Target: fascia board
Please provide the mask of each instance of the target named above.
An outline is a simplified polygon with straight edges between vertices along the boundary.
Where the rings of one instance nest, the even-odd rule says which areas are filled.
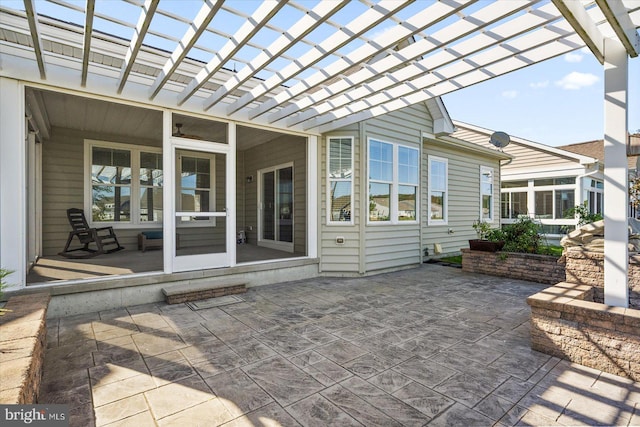
[[[537,150],[548,152],[548,153],[577,160],[580,164],[585,165],[592,164],[598,162],[598,159],[592,157],[580,155],[572,152],[560,149],[540,143],[528,140],[515,136],[510,135],[511,141]],[[493,131],[482,127],[454,120],[453,122],[456,127],[465,128],[490,137]]]
[[[433,134],[423,133],[423,141],[425,140],[430,144],[434,144],[447,147],[463,148],[462,149],[486,156],[502,160],[506,160],[513,159],[513,156],[493,149],[485,148],[469,142],[448,136],[435,137]]]

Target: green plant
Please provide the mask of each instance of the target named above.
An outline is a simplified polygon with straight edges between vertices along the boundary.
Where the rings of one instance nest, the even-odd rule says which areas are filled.
[[[578,218],[578,227],[594,222],[598,221],[603,219],[602,215],[598,213],[594,213],[590,212],[587,204],[587,200],[581,205],[577,205],[572,208],[568,209],[565,213],[565,218],[571,218],[577,216]]]
[[[540,227],[530,218],[524,217],[518,219],[515,223],[507,225],[502,229],[505,245],[502,251],[509,252],[532,253],[538,253],[543,241],[541,234],[539,233]]]
[[[505,261],[508,257],[508,253],[506,252],[500,252],[498,255],[498,259],[501,261]]]
[[[476,232],[478,236],[479,239],[486,240],[488,239],[488,237],[492,230],[491,226],[488,222],[481,220],[475,220],[472,225],[472,227]]]

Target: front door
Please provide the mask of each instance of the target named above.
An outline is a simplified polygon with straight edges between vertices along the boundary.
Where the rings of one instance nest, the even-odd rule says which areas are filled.
[[[290,252],[294,252],[294,206],[293,191],[294,185],[293,164],[291,163],[260,170],[259,175],[259,236],[258,245]]]
[[[228,187],[228,175],[232,170],[229,160],[228,145],[222,144],[181,141],[173,144],[173,156],[175,168],[174,192],[175,196],[174,216],[175,222],[175,231],[173,263],[173,271],[179,271],[230,266],[229,244],[230,236],[228,220],[230,217],[227,208],[231,191]]]

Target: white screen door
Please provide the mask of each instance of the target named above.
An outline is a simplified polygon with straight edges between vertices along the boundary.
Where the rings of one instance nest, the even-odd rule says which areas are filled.
[[[230,242],[228,202],[230,195],[228,174],[232,171],[229,162],[228,145],[211,143],[210,144],[182,141],[173,145],[173,155],[175,171],[174,189],[175,199],[174,211],[175,221],[175,231],[173,259],[173,271],[180,271],[230,266],[229,246]]]

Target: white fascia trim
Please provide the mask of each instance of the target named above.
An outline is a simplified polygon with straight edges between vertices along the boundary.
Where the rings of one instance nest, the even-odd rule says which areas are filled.
[[[513,159],[513,156],[503,152],[483,147],[473,143],[449,136],[436,137],[435,135],[424,132],[422,134],[423,142],[426,138],[430,144],[437,144],[449,147],[462,148],[466,151],[470,151],[476,153],[486,156],[496,158],[500,160],[506,160]]]
[[[425,104],[433,120],[433,131],[436,136],[440,136],[449,135],[456,130],[453,122],[440,96],[426,100]]]
[[[576,160],[581,164],[591,164],[595,163],[599,160],[592,157],[581,155],[568,151],[560,149],[537,142],[524,139],[516,136],[510,135],[511,141],[532,148],[553,154],[571,158]],[[494,131],[475,125],[454,120],[453,122],[456,127],[464,128],[485,135],[489,137]]]

